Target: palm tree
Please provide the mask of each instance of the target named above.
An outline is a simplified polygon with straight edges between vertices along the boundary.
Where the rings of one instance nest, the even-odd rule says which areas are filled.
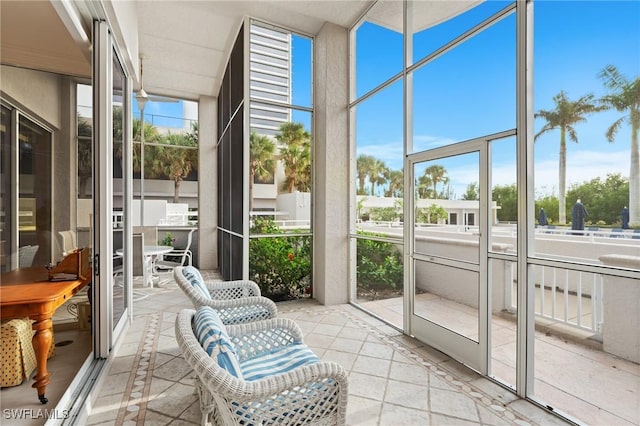
[[[566,224],[566,201],[565,197],[566,191],[566,134],[573,142],[578,143],[577,135],[574,125],[586,120],[585,115],[604,109],[594,104],[594,98],[593,94],[587,94],[574,101],[568,99],[565,92],[561,91],[558,95],[552,97],[556,107],[552,110],[539,110],[535,115],[536,118],[542,118],[546,120],[545,124],[539,132],[535,135],[534,140],[537,140],[542,134],[556,129],[560,129],[559,168],[559,224]]]
[[[606,136],[609,142],[613,142],[616,134],[623,122],[627,120],[631,126],[631,154],[629,182],[629,222],[636,225],[640,224],[640,158],[638,136],[640,125],[640,77],[632,81],[620,73],[614,65],[607,65],[598,75],[604,82],[605,87],[611,91],[600,99],[603,107],[629,114],[619,118],[607,129]]]
[[[385,174],[388,169],[383,161],[376,159],[375,158],[368,172],[369,181],[371,184],[371,195],[375,197],[375,188],[376,184],[383,185],[386,181]]]
[[[365,180],[376,161],[375,157],[368,155],[362,154],[357,157],[357,166],[356,164],[357,172],[358,185],[357,194],[360,195],[365,195]]]
[[[416,187],[419,198],[424,199],[431,198],[432,194],[431,193],[432,181],[430,176],[424,174],[417,179]]]
[[[165,176],[174,181],[174,190],[173,203],[179,203],[179,192],[182,181],[188,176],[197,160],[197,149],[192,149],[198,146],[185,134],[168,134],[164,139],[162,143],[157,143],[149,147],[150,157],[147,157],[145,151],[145,157],[150,158],[150,177],[160,177]]]
[[[287,122],[280,125],[280,133],[275,137],[281,144],[279,156],[284,166],[285,172],[285,187],[291,194],[296,188],[299,190],[309,190],[311,185],[311,150],[310,135],[304,128],[303,123],[295,123]]]
[[[449,179],[447,176],[447,172],[444,166],[435,164],[435,165],[430,166],[424,171],[425,176],[430,177],[433,188],[433,195],[434,199],[438,198],[437,188],[437,184],[442,182],[444,184],[448,183]]]
[[[276,163],[275,158],[275,143],[266,136],[258,134],[253,130],[250,135],[250,163],[249,168],[250,172],[249,187],[249,210],[252,211],[253,199],[253,188],[256,175],[260,179],[265,180],[270,179],[273,175]]]
[[[140,172],[141,168],[141,121],[140,119],[133,119],[132,125],[134,146],[133,147],[133,168],[134,172]],[[155,126],[145,122],[144,129],[145,150],[147,143],[162,143],[162,137]],[[150,148],[145,151],[145,161],[144,165],[145,169],[151,166],[153,152]],[[119,158],[122,158],[120,153]]]
[[[386,176],[387,181],[389,182],[389,186],[387,192],[386,190],[385,196],[392,197],[396,197],[403,198],[404,179],[404,175],[403,170],[389,170]]]
[[[86,192],[87,182],[89,182],[92,176],[93,167],[92,154],[92,140],[91,138],[93,129],[88,119],[81,117],[78,113],[77,117],[78,135],[77,150],[78,148],[78,158],[77,162],[78,166],[78,195],[81,196],[87,195]]]

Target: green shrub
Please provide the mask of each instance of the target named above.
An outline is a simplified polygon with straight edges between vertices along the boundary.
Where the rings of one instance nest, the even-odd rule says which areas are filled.
[[[250,239],[249,248],[249,278],[258,284],[263,296],[278,300],[283,300],[302,296],[311,283],[311,236],[291,236],[283,237],[263,237]],[[278,234],[280,230],[271,219],[258,218],[250,231],[254,234]]]
[[[376,221],[394,221],[398,216],[398,210],[394,207],[379,207],[377,208],[372,208],[369,213],[371,220]]]
[[[403,276],[404,272],[402,255],[394,243],[363,239],[357,239],[357,282],[359,288],[376,290],[389,289],[398,290],[403,288]],[[364,232],[359,230],[358,234],[370,236],[380,236],[379,234]]]

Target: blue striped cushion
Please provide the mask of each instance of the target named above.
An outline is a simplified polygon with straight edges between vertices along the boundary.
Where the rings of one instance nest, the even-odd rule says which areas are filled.
[[[235,377],[242,378],[241,370],[239,366],[235,349],[219,316],[213,308],[206,306],[198,308],[194,317],[194,325],[195,335],[200,344],[210,357],[217,361],[218,365],[226,370]]]
[[[271,352],[253,357],[240,362],[240,368],[244,379],[248,381],[253,381],[266,377],[285,373],[297,367],[301,366],[314,364],[319,361],[318,357],[306,345],[299,343],[275,350]]]
[[[211,300],[210,294],[205,284],[204,285],[204,280],[198,269],[192,266],[188,266],[183,269],[183,275],[191,284],[196,290],[199,290],[202,295],[208,299]]]

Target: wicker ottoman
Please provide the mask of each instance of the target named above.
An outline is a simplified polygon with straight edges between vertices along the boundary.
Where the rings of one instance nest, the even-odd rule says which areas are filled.
[[[22,318],[3,321],[1,327],[1,337],[0,362],[2,370],[0,380],[0,386],[3,387],[15,386],[20,384],[31,375],[37,365],[35,354],[32,344],[33,333],[32,326],[33,321],[27,318]],[[55,346],[53,340],[49,351],[48,358],[55,354]]]

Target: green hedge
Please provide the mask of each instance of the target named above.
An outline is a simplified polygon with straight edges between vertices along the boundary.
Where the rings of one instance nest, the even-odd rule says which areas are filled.
[[[311,284],[311,236],[298,236],[294,235],[285,237],[263,237],[250,239],[249,248],[249,278],[259,285],[263,296],[276,300],[284,300],[301,297],[307,292]],[[251,234],[277,234],[281,232],[277,225],[270,219],[256,218],[255,223],[251,230]]]
[[[401,251],[393,243],[357,238],[357,281],[359,289],[372,290],[381,290],[386,289],[399,290],[403,288],[403,279],[404,271],[402,255]],[[384,235],[369,232],[359,231],[358,234],[365,236],[382,236]]]

